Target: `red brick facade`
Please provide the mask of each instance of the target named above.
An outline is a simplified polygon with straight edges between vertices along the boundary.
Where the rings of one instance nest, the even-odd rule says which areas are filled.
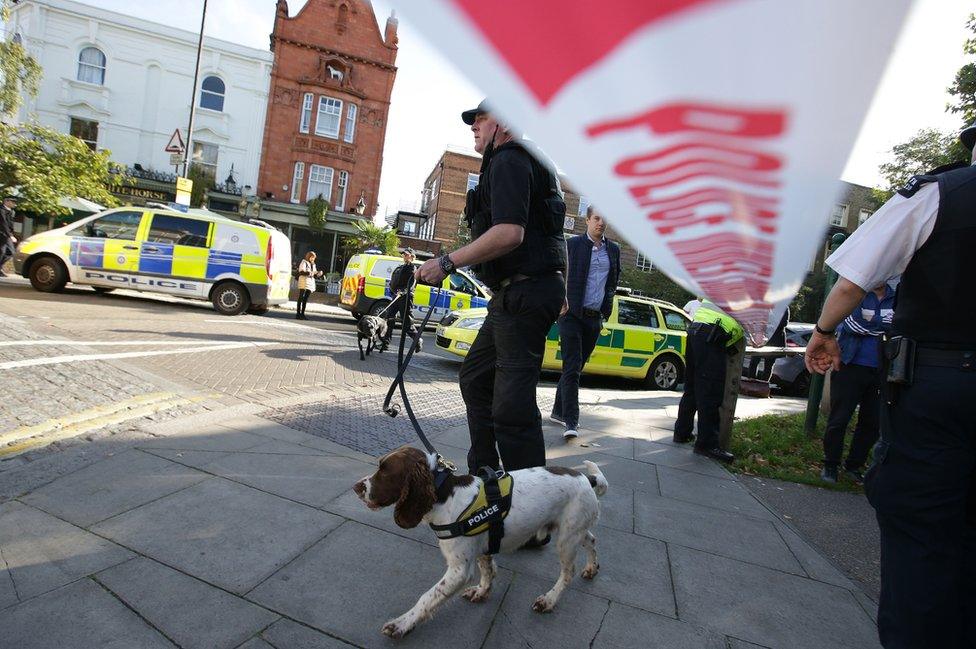
[[[352,212],[362,196],[367,217],[376,212],[384,141],[391,93],[396,72],[397,28],[396,18],[388,18],[385,35],[379,33],[371,4],[365,0],[311,0],[294,16],[289,18],[287,0],[278,0],[271,44],[274,55],[257,195],[263,199],[301,203],[322,193],[335,211]]]

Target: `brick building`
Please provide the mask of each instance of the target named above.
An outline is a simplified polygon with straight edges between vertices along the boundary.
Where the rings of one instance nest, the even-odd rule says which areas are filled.
[[[340,235],[352,232],[352,221],[375,215],[390,98],[396,73],[397,21],[393,15],[386,21],[385,32],[381,34],[369,0],[309,0],[297,14],[290,17],[286,0],[278,0],[271,40],[274,61],[272,69],[256,198],[262,219],[287,225],[297,256],[312,248],[319,254],[321,268],[342,271],[343,260],[338,255]],[[323,232],[313,232],[307,228],[306,202],[321,195],[331,206]]]

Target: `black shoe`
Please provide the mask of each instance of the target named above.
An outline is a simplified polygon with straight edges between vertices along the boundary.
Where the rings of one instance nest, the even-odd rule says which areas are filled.
[[[692,442],[696,439],[696,435],[692,434],[685,436],[680,436],[676,434],[673,437],[673,442],[679,444],[684,444]]]
[[[535,549],[540,548],[546,545],[550,542],[551,538],[551,534],[546,534],[545,538],[539,539],[536,535],[531,538],[520,547],[520,549]]]
[[[838,481],[838,468],[835,466],[824,466],[821,472],[821,480],[828,483],[836,484]]]
[[[723,463],[730,464],[735,460],[734,455],[730,452],[721,449],[717,447],[707,449],[698,447],[696,446],[693,452],[696,454],[706,456]]]
[[[863,472],[857,470],[845,468],[844,473],[851,481],[858,485],[863,485],[864,481],[864,477]]]

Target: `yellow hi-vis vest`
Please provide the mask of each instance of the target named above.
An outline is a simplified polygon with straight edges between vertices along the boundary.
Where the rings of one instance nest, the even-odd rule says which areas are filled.
[[[727,347],[732,346],[744,337],[744,331],[740,324],[733,318],[720,310],[713,304],[709,302],[705,302],[696,310],[693,321],[710,324],[716,324],[728,335]]]
[[[439,539],[454,538],[458,536],[475,536],[488,531],[490,522],[502,520],[508,515],[511,505],[513,478],[509,473],[497,478],[497,482],[500,494],[500,501],[490,504],[484,481],[481,483],[479,491],[470,504],[453,523],[445,525],[429,524]]]

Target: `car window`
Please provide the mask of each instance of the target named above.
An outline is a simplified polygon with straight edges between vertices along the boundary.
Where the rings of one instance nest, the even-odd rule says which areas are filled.
[[[662,309],[664,319],[666,328],[673,330],[687,331],[689,319],[684,314],[668,309]]]
[[[381,278],[385,280],[389,280],[392,274],[393,270],[404,263],[400,260],[393,260],[379,259],[374,264],[371,273],[373,277]]]
[[[142,218],[142,211],[122,211],[105,215],[87,223],[80,227],[73,230],[68,234],[72,236],[81,236],[125,240],[134,241]]]
[[[648,327],[657,327],[657,318],[652,305],[647,303],[624,299],[618,299],[617,308],[617,318],[618,324]]]
[[[210,222],[201,220],[169,215],[155,214],[152,218],[151,226],[146,240],[150,243],[160,243],[199,247],[207,247]]]
[[[450,288],[455,291],[463,292],[464,293],[475,296],[479,295],[472,281],[459,273],[452,273],[449,277]]]

